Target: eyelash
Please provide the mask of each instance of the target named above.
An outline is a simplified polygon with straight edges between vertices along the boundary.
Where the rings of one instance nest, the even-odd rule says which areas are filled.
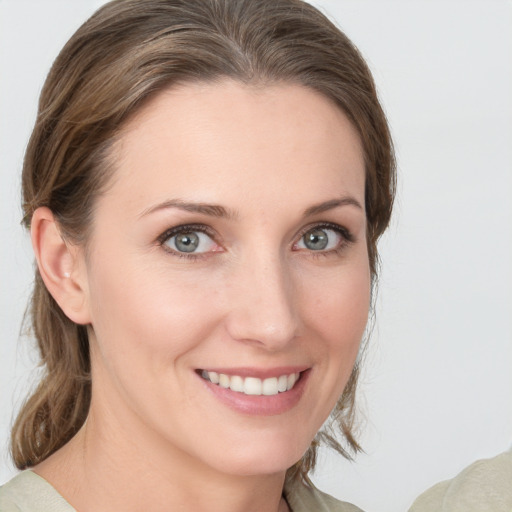
[[[182,233],[198,232],[204,233],[214,240],[215,236],[215,232],[207,226],[202,224],[187,224],[185,225],[180,225],[167,230],[159,236],[157,240],[159,245],[167,252],[173,256],[190,260],[197,260],[207,258],[210,254],[209,252],[197,253],[186,253],[174,250],[164,245],[173,237]]]
[[[319,258],[332,256],[333,255],[339,255],[347,246],[355,242],[355,236],[346,228],[337,224],[326,222],[320,222],[322,223],[313,224],[305,227],[299,234],[297,240],[294,244],[295,245],[309,232],[316,229],[326,229],[334,231],[341,236],[342,239],[338,245],[338,246],[332,249],[324,251],[323,250],[315,251],[311,250],[307,252],[309,257]]]
[[[174,256],[191,260],[200,260],[208,257],[212,252],[192,253],[187,253],[174,250],[165,245],[171,238],[181,233],[198,232],[204,233],[214,240],[215,238],[215,232],[207,226],[202,224],[185,224],[168,229],[157,238],[157,242],[165,251]],[[336,248],[325,251],[321,250],[317,251],[307,250],[308,256],[317,257],[327,257],[334,254],[339,254],[344,250],[346,246],[351,244],[355,241],[355,237],[348,229],[337,224],[327,222],[323,222],[307,226],[300,231],[297,238],[293,245],[295,246],[307,233],[315,229],[326,229],[334,231],[341,236],[342,240]]]

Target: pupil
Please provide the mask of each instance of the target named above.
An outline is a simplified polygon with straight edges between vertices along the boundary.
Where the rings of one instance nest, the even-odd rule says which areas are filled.
[[[307,248],[314,250],[323,250],[328,244],[328,238],[327,234],[324,230],[316,229],[311,231],[304,236],[304,242]]]
[[[199,238],[196,233],[190,232],[192,233],[184,233],[176,236],[175,245],[178,250],[182,252],[192,252],[196,250],[198,246],[199,242]]]

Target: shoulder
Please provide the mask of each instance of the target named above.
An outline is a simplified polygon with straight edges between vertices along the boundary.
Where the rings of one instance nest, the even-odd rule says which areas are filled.
[[[477,461],[466,468],[454,478],[437,484],[418,497],[408,512],[443,512],[447,511],[454,512],[462,511],[467,512],[510,512],[512,505],[512,450],[491,458]]]
[[[349,503],[340,501],[327,494],[324,493],[317,489],[310,480],[303,482],[296,480],[287,480],[284,491],[285,496],[292,512],[363,512],[361,509]]]
[[[76,512],[55,489],[45,480],[32,471],[28,470],[20,473],[11,480],[0,487],[0,512]]]

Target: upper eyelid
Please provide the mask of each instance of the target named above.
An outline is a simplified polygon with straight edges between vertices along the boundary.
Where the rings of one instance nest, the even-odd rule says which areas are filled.
[[[308,232],[314,229],[323,228],[330,229],[335,231],[339,233],[346,238],[347,241],[352,242],[355,238],[351,230],[339,224],[331,222],[321,222],[316,222],[302,228],[296,236],[296,240],[300,239],[303,236]]]
[[[220,245],[222,245],[222,238],[216,230],[205,224],[197,223],[189,223],[185,224],[181,224],[168,229],[158,236],[157,240],[161,245],[177,234],[189,231],[191,232],[196,231],[204,233],[209,236]],[[307,232],[313,229],[324,228],[334,230],[343,236],[347,242],[353,242],[355,238],[349,229],[337,223],[325,221],[317,221],[309,224],[300,229],[294,236],[292,241],[292,245],[296,244]]]
[[[193,232],[197,232],[205,234],[211,239],[214,244],[223,248],[222,244],[218,242],[213,230],[208,225],[200,224],[181,224],[165,230],[162,234],[157,237],[156,242],[164,251],[176,257],[184,258],[190,260],[198,260],[206,258],[217,251],[183,252],[166,245],[170,240],[181,233]]]
[[[208,226],[204,224],[196,224],[193,223],[189,224],[182,224],[173,227],[166,230],[158,236],[157,241],[161,243],[165,242],[174,236],[180,233],[187,232],[192,232],[196,231],[204,233],[211,237],[212,239],[217,237],[216,233],[213,229]]]

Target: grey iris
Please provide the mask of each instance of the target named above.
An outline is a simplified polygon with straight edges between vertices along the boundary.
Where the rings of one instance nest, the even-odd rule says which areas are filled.
[[[199,242],[199,236],[193,232],[183,233],[176,235],[175,240],[175,245],[177,249],[181,252],[185,252],[189,253],[194,251],[197,249]]]
[[[303,237],[303,240],[306,247],[311,250],[321,250],[325,249],[328,244],[328,235],[324,230],[320,229],[313,229],[305,234]]]

